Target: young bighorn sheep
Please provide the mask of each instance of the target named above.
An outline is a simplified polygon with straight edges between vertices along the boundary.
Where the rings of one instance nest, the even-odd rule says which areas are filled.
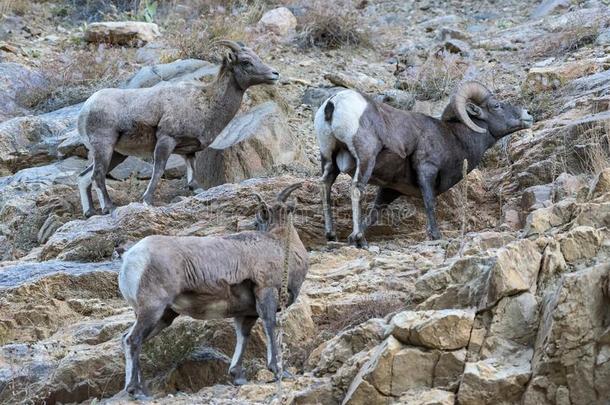
[[[422,195],[428,219],[427,231],[432,240],[441,238],[435,215],[435,197],[448,190],[462,179],[462,168],[464,159],[468,160],[468,172],[477,167],[485,152],[504,136],[532,125],[533,120],[526,110],[500,101],[484,86],[477,82],[468,82],[459,86],[439,120],[420,113],[401,111],[352,90],[345,90],[331,97],[321,105],[316,114],[314,123],[320,149],[323,175],[321,189],[325,222],[326,239],[336,240],[331,209],[331,187],[340,172],[347,173],[352,177],[351,194],[353,229],[348,241],[362,247],[366,245],[365,230],[376,222],[380,211],[401,195]],[[369,182],[379,187],[374,205],[365,221],[361,223],[360,200],[365,187]]]
[[[144,203],[152,204],[154,193],[163,173],[170,154],[175,153],[183,156],[187,164],[187,180],[190,186],[194,185],[193,177],[195,153],[208,147],[238,111],[245,91],[248,87],[260,84],[275,84],[279,78],[279,73],[263,63],[253,50],[235,42],[223,40],[215,44],[228,47],[231,51],[223,60],[222,65],[214,82],[208,85],[196,81],[166,84],[145,89],[106,89],[98,91],[86,101],[78,117],[78,130],[93,159],[93,163],[79,175],[79,187],[83,209],[86,216],[94,215],[91,191],[94,180],[103,213],[109,213],[114,207],[105,187],[106,174],[129,156],[153,157],[153,174],[143,197]]]
[[[119,290],[135,311],[136,321],[123,338],[126,362],[125,390],[134,397],[146,396],[139,360],[142,343],[170,325],[179,313],[203,320],[234,317],[237,342],[229,371],[236,384],[245,384],[245,373],[241,364],[250,332],[258,317],[262,318],[267,339],[267,366],[278,378],[277,349],[274,331],[284,273],[285,257],[288,251],[287,306],[296,300],[308,269],[308,255],[295,228],[286,218],[294,209],[294,205],[286,202],[288,195],[301,186],[299,182],[288,187],[278,194],[276,202],[269,208],[258,195],[259,207],[256,217],[256,231],[246,231],[231,235],[202,237],[150,236],[143,239],[125,252],[119,276]]]

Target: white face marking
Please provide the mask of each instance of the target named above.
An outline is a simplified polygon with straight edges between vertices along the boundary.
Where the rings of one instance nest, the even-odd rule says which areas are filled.
[[[88,211],[92,208],[90,204],[88,193],[88,187],[92,185],[92,180],[93,170],[91,170],[81,177],[78,178],[78,184],[81,202],[82,208],[84,213]]]
[[[129,249],[123,256],[123,263],[119,275],[119,289],[126,300],[133,306],[137,301],[137,296],[140,280],[149,263],[149,239],[145,238]]]

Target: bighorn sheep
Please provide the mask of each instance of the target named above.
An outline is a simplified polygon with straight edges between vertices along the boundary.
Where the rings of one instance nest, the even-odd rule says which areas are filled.
[[[262,318],[267,339],[267,366],[278,378],[277,350],[274,332],[279,295],[283,277],[286,252],[288,253],[287,306],[295,301],[308,270],[308,256],[296,230],[286,219],[288,214],[294,210],[294,205],[286,202],[287,197],[302,184],[298,183],[288,187],[278,194],[276,203],[269,208],[258,194],[259,207],[256,217],[256,231],[246,231],[231,235],[202,237],[147,236],[125,252],[119,276],[119,288],[124,297],[134,309],[137,321],[123,337],[126,362],[125,391],[135,397],[146,396],[139,363],[142,343],[170,325],[180,313],[199,319],[234,318],[237,341],[229,371],[236,384],[245,384],[245,373],[241,365],[250,332],[258,317]]]
[[[235,42],[223,40],[215,43],[230,48],[231,52],[223,58],[222,65],[214,82],[208,85],[197,82],[172,83],[143,89],[106,89],[96,92],[85,102],[78,118],[78,130],[94,162],[79,175],[79,187],[83,209],[86,216],[93,215],[92,184],[94,180],[103,213],[109,213],[114,207],[106,189],[105,180],[107,173],[129,156],[153,157],[153,174],[143,197],[143,202],[151,205],[155,190],[171,153],[182,154],[187,164],[187,181],[192,187],[195,153],[209,146],[238,111],[245,91],[248,87],[260,84],[272,84],[278,81],[279,73],[263,63],[253,50]]]
[[[441,237],[435,217],[435,197],[448,190],[462,179],[462,167],[464,158],[468,160],[468,172],[476,168],[485,152],[504,136],[532,125],[533,120],[526,110],[500,101],[483,85],[477,82],[468,82],[459,86],[439,120],[420,113],[401,111],[352,90],[345,90],[331,97],[322,104],[316,113],[314,123],[321,154],[322,176],[321,190],[325,222],[326,239],[336,240],[331,208],[331,187],[340,172],[347,173],[352,177],[351,192],[353,231],[349,237],[350,242],[362,247],[366,245],[365,230],[376,222],[380,211],[401,195],[422,195],[428,221],[427,230],[430,237],[437,240]],[[360,201],[365,185],[370,182],[379,187],[374,205],[365,221],[361,224]]]

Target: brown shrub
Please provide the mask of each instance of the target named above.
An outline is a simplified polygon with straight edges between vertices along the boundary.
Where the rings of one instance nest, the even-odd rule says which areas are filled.
[[[441,51],[430,55],[422,65],[403,68],[399,66],[395,74],[397,77],[396,88],[411,92],[418,100],[439,100],[451,94],[457,85],[463,78],[469,65],[459,56],[445,51]]]
[[[332,49],[344,46],[369,45],[370,30],[366,29],[352,1],[345,0],[331,5],[327,2],[319,1],[314,2],[304,16],[299,18],[296,40],[297,44],[304,48],[317,47],[327,49]]]

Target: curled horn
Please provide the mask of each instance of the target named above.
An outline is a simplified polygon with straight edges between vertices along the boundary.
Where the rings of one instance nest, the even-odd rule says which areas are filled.
[[[486,129],[482,128],[475,124],[469,116],[466,110],[466,102],[471,101],[478,105],[480,104],[492,94],[483,84],[475,81],[471,81],[463,84],[456,92],[451,99],[448,107],[443,114],[443,120],[447,120],[451,116],[455,116],[464,124],[473,131],[480,133],[485,133]]]
[[[234,41],[228,40],[219,40],[215,42],[214,41],[213,45],[218,46],[225,46],[231,49],[232,51],[237,52],[243,48],[243,44],[241,45],[238,43]]]
[[[268,208],[267,204],[266,203],[260,194],[256,192],[253,193],[253,194],[256,199],[257,199],[259,206],[264,206],[262,207]]]
[[[301,182],[290,185],[279,193],[277,197],[277,201],[281,203],[284,203],[291,193],[302,186],[303,182]]]

